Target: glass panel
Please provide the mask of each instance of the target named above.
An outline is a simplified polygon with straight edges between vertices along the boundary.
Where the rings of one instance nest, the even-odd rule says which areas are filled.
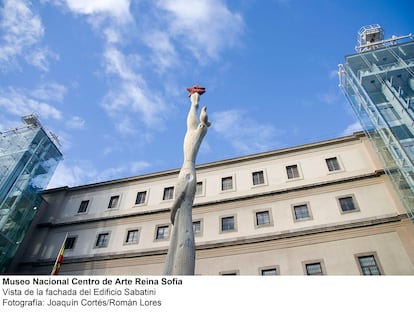
[[[286,166],[287,175],[289,179],[298,178],[299,176],[298,168],[297,165]]]
[[[257,171],[259,172],[254,172],[252,175],[253,181],[253,185],[264,184],[264,176],[263,171]]]
[[[96,243],[95,247],[96,246],[97,247],[104,247],[106,246],[108,242],[109,234],[107,233],[101,233],[100,235],[99,233]]]
[[[356,209],[354,203],[353,198],[351,197],[346,197],[344,198],[340,198],[339,200],[341,208],[343,212],[352,211]]]
[[[127,237],[126,242],[129,243],[134,243],[138,242],[138,230],[129,230],[127,234]]]
[[[137,195],[136,199],[135,204],[144,204],[146,199],[146,191],[141,191],[143,192],[138,192]]]
[[[79,213],[83,213],[87,211],[88,203],[89,205],[89,200],[86,200],[82,201],[79,207],[78,212]]]
[[[199,221],[194,221],[193,224],[193,232],[196,233],[200,233],[201,231],[201,222]]]
[[[108,208],[116,208],[118,204],[119,198],[119,196],[112,196],[110,199],[110,201],[108,205]]]
[[[158,227],[157,231],[157,235],[156,239],[163,239],[168,237],[169,227],[167,226],[161,226],[159,227]]]
[[[261,275],[264,276],[270,276],[277,275],[277,269],[275,268],[271,269],[269,269],[261,270]]]
[[[297,220],[301,219],[305,219],[309,218],[309,213],[307,205],[298,205],[300,206],[295,206],[294,209],[295,217]]]
[[[201,195],[203,192],[203,183],[201,182],[197,182],[196,187],[196,193],[194,194],[198,195]]]
[[[412,142],[406,142],[402,144],[404,145],[403,146],[409,158],[414,162],[414,143]]]
[[[256,215],[256,219],[257,225],[261,225],[270,224],[270,218],[269,213],[268,211],[265,211],[261,212],[257,212]]]
[[[68,237],[65,242],[65,249],[73,249],[76,239],[76,237]]]
[[[173,199],[174,187],[169,187],[164,189],[163,200],[168,200]]]
[[[330,158],[326,159],[326,161],[328,168],[329,171],[333,171],[340,170],[339,164],[337,159],[335,156],[334,158]]]
[[[364,275],[381,275],[377,266],[374,256],[370,256],[358,257],[359,261],[363,274]]]
[[[227,177],[222,179],[222,188],[223,192],[225,190],[229,190],[233,188],[232,183],[232,177]]]
[[[386,105],[388,106],[378,107],[380,112],[384,117],[384,119],[388,122],[399,120],[400,118],[394,109],[391,105]]]
[[[46,188],[58,163],[61,159],[62,155],[41,127],[31,128],[17,129],[10,133],[3,133],[0,139],[0,200],[1,204],[0,225],[1,236],[0,249],[0,273],[4,272],[23,238],[42,201],[41,191]]]
[[[321,264],[319,263],[314,263],[312,264],[307,264],[306,267],[307,275],[320,275],[324,274],[322,272]]]
[[[234,230],[234,217],[225,217],[221,219],[222,227],[222,231]]]
[[[399,125],[401,126],[397,126],[391,127],[391,130],[396,137],[397,138],[400,140],[409,139],[414,137],[410,130],[408,129],[406,125]]]

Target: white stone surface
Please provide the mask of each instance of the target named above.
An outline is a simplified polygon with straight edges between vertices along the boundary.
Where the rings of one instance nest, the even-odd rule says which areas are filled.
[[[196,187],[197,180],[196,176],[195,161],[199,148],[210,124],[207,116],[205,107],[201,110],[200,124],[197,119],[200,96],[198,93],[194,93],[190,96],[191,100],[191,104],[187,119],[187,131],[184,140],[183,150],[184,152],[184,160],[175,188],[175,197],[171,211],[171,222],[173,225],[171,238],[164,271],[164,275],[193,275],[195,270],[195,242],[192,221],[192,210]]]

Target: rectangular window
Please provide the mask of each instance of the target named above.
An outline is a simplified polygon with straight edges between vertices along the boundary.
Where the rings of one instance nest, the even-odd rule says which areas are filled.
[[[138,236],[139,232],[138,229],[134,229],[132,230],[128,230],[126,238],[125,243],[131,244],[138,243]]]
[[[257,185],[264,184],[264,175],[263,171],[252,172],[252,177],[253,185]]]
[[[306,274],[309,275],[323,275],[321,263],[317,262],[319,263],[316,263],[306,264]]]
[[[297,205],[293,207],[294,212],[294,216],[296,220],[302,220],[309,219],[310,217],[309,209],[307,204],[300,204],[302,205]]]
[[[83,200],[85,201],[81,201],[78,211],[78,213],[85,213],[87,210],[89,202],[89,200]]]
[[[236,276],[240,273],[239,272],[238,270],[233,270],[235,271],[228,271],[220,272],[219,275],[224,276]]]
[[[261,275],[264,276],[271,276],[278,275],[277,268],[269,268],[267,269],[261,269]]]
[[[299,173],[298,166],[296,165],[289,165],[291,166],[286,166],[286,170],[288,179],[292,179],[297,178],[299,177]]]
[[[234,216],[228,216],[230,217],[225,217],[221,218],[221,230],[224,231],[231,231],[235,229],[235,221]]]
[[[146,202],[146,198],[147,192],[145,191],[141,191],[137,193],[136,199],[135,203],[136,205],[143,204]]]
[[[76,237],[67,237],[65,243],[65,250],[69,250],[74,248],[75,243],[76,239]]]
[[[357,211],[358,209],[355,203],[353,196],[346,196],[348,197],[343,197],[338,199],[341,210],[344,213]]]
[[[108,245],[109,237],[109,233],[107,232],[103,233],[98,234],[97,241],[96,239],[95,247],[106,247]]]
[[[222,178],[222,191],[224,191],[233,189],[233,178],[231,177],[224,177],[226,178]]]
[[[119,200],[119,195],[116,195],[111,197],[108,205],[108,209],[117,208]]]
[[[202,195],[203,193],[203,182],[199,181],[201,182],[197,182],[196,186],[196,190],[195,195]]]
[[[358,257],[359,264],[363,275],[381,275],[380,271],[375,259],[374,255],[368,255],[366,256],[362,256]]]
[[[331,157],[333,158],[327,158],[326,161],[327,166],[329,171],[335,171],[340,170],[340,168],[338,160],[336,157]]]
[[[164,187],[163,200],[169,200],[173,199],[174,191],[174,187],[166,187],[165,189]]]
[[[256,226],[268,225],[272,222],[270,222],[270,218],[269,211],[263,211],[259,212],[256,212]]]
[[[157,227],[156,238],[158,240],[167,239],[169,235],[169,226],[167,225],[165,226],[159,226]]]
[[[193,221],[193,230],[194,234],[198,234],[201,233],[201,221]]]

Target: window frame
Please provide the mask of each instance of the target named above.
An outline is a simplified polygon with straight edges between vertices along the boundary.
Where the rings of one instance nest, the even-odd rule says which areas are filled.
[[[124,245],[134,245],[138,244],[140,240],[140,237],[141,229],[136,227],[134,228],[130,228],[126,229],[126,231],[124,241]],[[137,233],[136,237],[137,237],[136,241],[128,241],[130,231],[131,232],[133,231],[137,231]]]
[[[205,196],[205,181],[206,183],[205,179],[200,179],[202,180],[197,180],[196,184],[196,188],[195,197],[200,197]],[[201,182],[201,191],[198,193],[197,191],[200,187],[198,186]]]
[[[89,210],[89,208],[91,204],[91,200],[89,199],[85,200],[81,200],[81,201],[78,208],[77,214],[87,214]],[[86,205],[86,207],[84,211],[81,211],[82,204],[85,202],[87,202]]]
[[[292,217],[293,215],[294,222],[299,222],[313,220],[313,216],[309,202],[298,202],[300,203],[295,203],[291,205]],[[296,215],[295,207],[299,207],[300,206],[307,206],[308,216],[307,218],[297,218]]]
[[[238,270],[227,270],[223,271],[220,271],[219,274],[221,276],[238,276],[240,275],[240,271]]]
[[[167,241],[170,237],[171,233],[171,229],[170,224],[157,224],[155,228],[154,238],[154,242],[165,241]],[[167,228],[168,232],[167,236],[166,237],[158,238],[159,229],[161,228]]]
[[[237,232],[237,216],[236,214],[232,214],[230,215],[226,215],[220,216],[219,221],[219,231],[220,235],[222,233]],[[233,228],[231,229],[223,230],[223,220],[228,218],[233,218]]]
[[[266,171],[263,169],[261,170],[255,170],[251,171],[251,181],[252,187],[258,187],[267,185]],[[261,173],[262,183],[255,183],[255,174],[258,174],[256,173]]]
[[[325,264],[323,259],[314,259],[316,260],[311,260],[303,261],[302,264],[303,270],[305,275],[308,276],[323,276],[327,275]],[[309,274],[308,270],[308,266],[311,265],[316,265],[314,264],[319,264],[321,269],[321,274]]]
[[[341,161],[339,157],[340,156],[334,155],[333,156],[325,157],[325,165],[328,171],[328,174],[335,173],[343,171],[343,166]],[[338,169],[330,170],[330,166],[328,162],[328,160],[331,160],[334,159],[336,160],[336,164],[338,167]]]
[[[134,203],[135,206],[139,206],[146,205],[148,200],[149,192],[146,188],[145,190],[143,190],[137,191],[135,198],[135,202]],[[137,203],[137,201],[139,194],[142,194],[140,193],[145,193],[145,196],[143,202]]]
[[[194,236],[202,236],[203,232],[203,223],[202,219],[194,219],[192,223],[193,227],[193,230]],[[194,224],[196,223],[199,222],[200,226],[200,230],[199,232],[195,232],[194,229]]]
[[[293,163],[289,164],[286,164],[285,167],[285,173],[286,179],[288,182],[293,181],[299,180],[303,179],[303,177],[300,165],[299,163]],[[288,168],[290,168],[291,167],[296,167],[297,176],[291,177],[290,179],[289,174]]]
[[[381,264],[378,257],[377,252],[373,251],[374,252],[367,252],[359,253],[354,255],[360,275],[366,276],[370,276],[369,275],[365,275],[361,264],[360,262],[360,258],[367,257],[373,257],[374,260],[379,273],[379,276],[381,276],[385,275]]]
[[[344,215],[345,214],[353,213],[356,212],[360,212],[360,209],[358,203],[354,194],[347,194],[349,195],[345,195],[337,196],[336,199],[340,213]],[[344,211],[342,207],[341,200],[344,199],[348,199],[346,198],[351,198],[354,206],[354,209]]]
[[[69,251],[74,249],[77,241],[77,235],[70,235],[69,237],[69,234],[65,241],[65,245],[64,247],[65,251],[66,251],[70,250]],[[71,242],[71,245],[69,246],[68,247],[69,243],[68,245],[68,240],[72,241]]]
[[[95,248],[104,248],[108,247],[111,233],[111,231],[105,231],[97,233],[95,240],[94,247]],[[99,239],[101,236],[102,235],[106,235],[107,237],[103,245],[98,245]]]
[[[267,208],[263,209],[258,209],[253,211],[254,225],[256,229],[259,228],[273,226],[273,217],[272,212],[270,208]],[[259,224],[258,223],[257,215],[260,213],[263,213],[267,211],[269,219],[269,223]]]
[[[175,187],[173,186],[167,186],[163,188],[162,202],[163,201],[169,201],[174,199]],[[172,189],[171,193],[171,197],[166,198],[166,192],[167,190],[171,190]]]
[[[280,266],[278,265],[274,265],[272,266],[260,267],[258,270],[259,277],[260,276],[277,276],[281,275],[280,272]],[[275,275],[263,275],[264,270],[265,271],[269,271],[271,270],[275,270]]]
[[[236,182],[235,175],[228,175],[225,177],[221,177],[220,182],[220,189],[222,193],[230,192],[235,191],[236,191]],[[223,181],[226,179],[231,179],[232,183],[232,187],[227,189],[223,189]]]
[[[111,195],[110,199],[108,203],[107,210],[114,210],[119,209],[120,206],[121,196],[120,194],[115,194],[117,195]],[[116,204],[114,207],[112,204],[114,199],[116,199]]]

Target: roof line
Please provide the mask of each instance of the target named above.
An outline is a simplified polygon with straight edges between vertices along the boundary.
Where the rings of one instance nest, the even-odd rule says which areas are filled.
[[[285,148],[263,152],[216,161],[196,165],[197,172],[198,171],[209,168],[213,168],[219,166],[227,164],[234,164],[254,159],[260,159],[272,156],[285,154],[326,146],[332,144],[357,140],[365,136],[364,131],[360,131],[354,133],[351,135],[305,144]],[[135,181],[139,181],[147,179],[151,179],[157,177],[174,175],[179,173],[180,168],[176,168],[172,169],[135,176],[111,180],[76,186],[72,187],[66,186],[56,188],[48,189],[43,192],[45,194],[64,190],[65,191],[73,191],[90,188],[98,186],[105,186],[119,183]]]

